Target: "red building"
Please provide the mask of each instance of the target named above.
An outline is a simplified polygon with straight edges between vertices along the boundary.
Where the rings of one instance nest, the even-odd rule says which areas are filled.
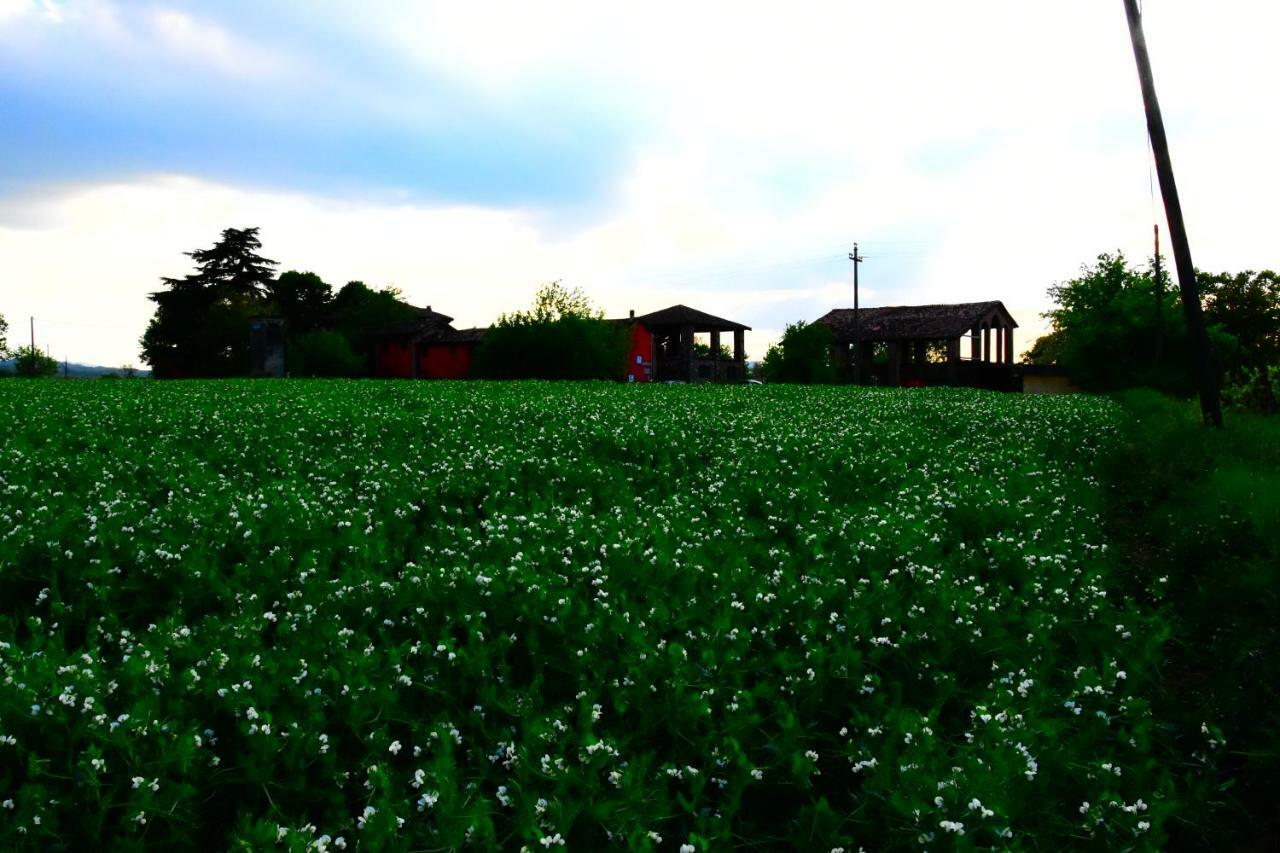
[[[677,305],[649,314],[611,321],[629,328],[630,345],[623,380],[629,382],[668,381],[737,381],[746,378],[744,335],[749,327],[684,306]],[[460,379],[469,377],[475,348],[483,339],[486,328],[454,330],[451,317],[435,312],[429,307],[415,310],[414,318],[385,327],[376,335],[374,350],[374,375],[379,377]],[[733,351],[721,345],[721,333],[733,334]],[[707,336],[705,342],[697,340],[699,335]]]
[[[471,329],[457,330],[452,327],[452,318],[434,311],[428,306],[424,309],[415,309],[416,317],[385,327],[376,336],[374,351],[374,376],[389,378],[463,379],[470,375],[473,351],[483,338],[485,329]]]

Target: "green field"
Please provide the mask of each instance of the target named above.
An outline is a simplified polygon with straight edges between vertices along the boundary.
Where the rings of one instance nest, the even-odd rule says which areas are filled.
[[[718,849],[731,845],[825,850],[914,846],[1159,846],[1174,803],[1170,771],[1153,756],[1150,700],[1165,623],[1114,592],[1130,567],[1105,540],[1100,460],[1119,439],[1120,409],[1103,398],[1000,395],[964,390],[371,382],[0,383],[0,410],[9,429],[0,446],[0,846],[108,846],[450,849],[460,847]]]

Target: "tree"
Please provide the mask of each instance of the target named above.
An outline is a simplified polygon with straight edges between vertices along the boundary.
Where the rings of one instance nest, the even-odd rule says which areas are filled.
[[[1098,392],[1145,386],[1175,394],[1189,394],[1195,391],[1191,352],[1183,312],[1174,310],[1179,291],[1164,277],[1156,284],[1149,269],[1133,268],[1122,253],[1103,253],[1093,265],[1083,265],[1079,277],[1053,285],[1048,291],[1056,306],[1042,316],[1051,321],[1051,332],[1038,340],[1023,358],[1029,363],[1062,365],[1079,387]],[[1280,290],[1273,272],[1196,276],[1204,288],[1206,328],[1216,365],[1242,377],[1244,368],[1269,363],[1280,347]]]
[[[602,312],[594,308],[582,290],[566,288],[557,281],[542,286],[536,294],[531,309],[502,315],[486,335],[475,356],[474,369],[477,376],[499,379],[537,378],[546,379],[617,379],[623,375],[630,338],[625,327],[605,320]]]
[[[58,372],[59,366],[57,361],[34,347],[27,345],[18,348],[14,353],[15,363],[14,368],[16,376],[35,378],[53,376]]]
[[[1203,297],[1206,323],[1231,336],[1237,344],[1236,356],[1223,365],[1230,378],[1240,380],[1246,370],[1254,371],[1271,366],[1280,366],[1280,276],[1269,270],[1254,272],[1206,274],[1198,271],[1197,278]]]
[[[760,368],[761,375],[769,382],[813,384],[830,384],[837,380],[837,370],[832,356],[833,336],[830,328],[820,323],[807,323],[800,321],[786,326],[782,339],[768,349]]]
[[[266,295],[272,306],[274,314],[284,319],[286,332],[292,336],[304,335],[318,327],[331,307],[334,297],[333,288],[314,273],[289,270],[266,284]]]
[[[248,319],[269,309],[266,298],[276,262],[255,254],[261,245],[257,238],[258,228],[238,229],[228,228],[212,248],[185,253],[195,261],[198,270],[179,279],[162,278],[168,289],[149,296],[158,306],[142,339],[143,358],[159,376],[209,377],[243,375],[248,371]]]
[[[8,324],[3,315],[0,315],[0,358],[7,358],[10,354],[8,347],[7,340]]]

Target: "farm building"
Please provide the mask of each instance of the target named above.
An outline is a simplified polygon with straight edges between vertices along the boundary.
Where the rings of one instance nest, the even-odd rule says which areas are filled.
[[[736,381],[746,377],[744,336],[749,327],[680,304],[653,313],[610,321],[628,327],[630,340],[624,379],[629,382],[666,381]],[[389,378],[465,378],[469,375],[475,347],[483,340],[486,328],[454,330],[451,317],[427,308],[416,310],[414,318],[384,327],[376,336],[374,375]],[[733,351],[723,353],[721,335],[732,334]],[[699,345],[698,335],[705,335],[708,341]]]
[[[633,310],[628,318],[612,321],[629,326],[631,338],[625,377],[627,382],[668,381],[695,382],[699,381],[732,382],[746,378],[745,349],[745,333],[750,327],[682,305],[676,305],[637,317]],[[726,333],[733,335],[733,350],[729,353],[722,352],[721,335]],[[707,335],[708,342],[700,346],[696,337],[701,334]]]
[[[863,383],[899,386],[948,385],[978,387],[994,390],[1021,390],[1021,374],[1014,363],[1014,330],[1018,325],[1000,300],[970,303],[866,308],[858,310],[855,324],[855,309],[834,309],[816,321],[833,330],[836,363],[848,369],[853,363],[855,341],[859,342],[861,371]]]
[[[375,336],[374,359],[374,376],[388,378],[424,378],[455,379],[466,378],[470,372],[474,348],[483,339],[484,329],[455,330],[452,325],[452,317],[434,311],[428,306],[415,309],[415,316],[411,319],[385,326]]]

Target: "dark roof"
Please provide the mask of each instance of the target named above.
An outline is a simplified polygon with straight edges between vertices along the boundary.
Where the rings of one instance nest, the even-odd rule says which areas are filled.
[[[861,338],[865,340],[884,341],[893,340],[932,340],[958,337],[970,332],[972,328],[994,313],[1001,313],[1008,326],[1016,328],[1017,324],[1000,301],[933,305],[860,308],[858,318]],[[853,334],[854,310],[850,308],[832,309],[816,321],[830,326],[838,341],[852,340]]]
[[[682,305],[674,305],[667,308],[647,314],[624,320],[619,322],[639,322],[651,328],[660,327],[671,327],[691,325],[698,331],[750,331],[750,327]]]
[[[460,330],[448,330],[441,333],[434,339],[444,343],[477,343],[482,341],[489,328],[485,327],[474,327]]]
[[[374,334],[379,337],[391,337],[416,336],[420,339],[442,331],[452,331],[450,324],[453,318],[438,312],[433,311],[430,307],[423,308],[408,306],[414,313],[413,318],[387,324],[379,328]]]
[[[408,306],[413,309],[416,318],[421,322],[441,323],[446,324],[451,323],[454,318],[432,310],[430,306],[423,308],[412,306]]]

